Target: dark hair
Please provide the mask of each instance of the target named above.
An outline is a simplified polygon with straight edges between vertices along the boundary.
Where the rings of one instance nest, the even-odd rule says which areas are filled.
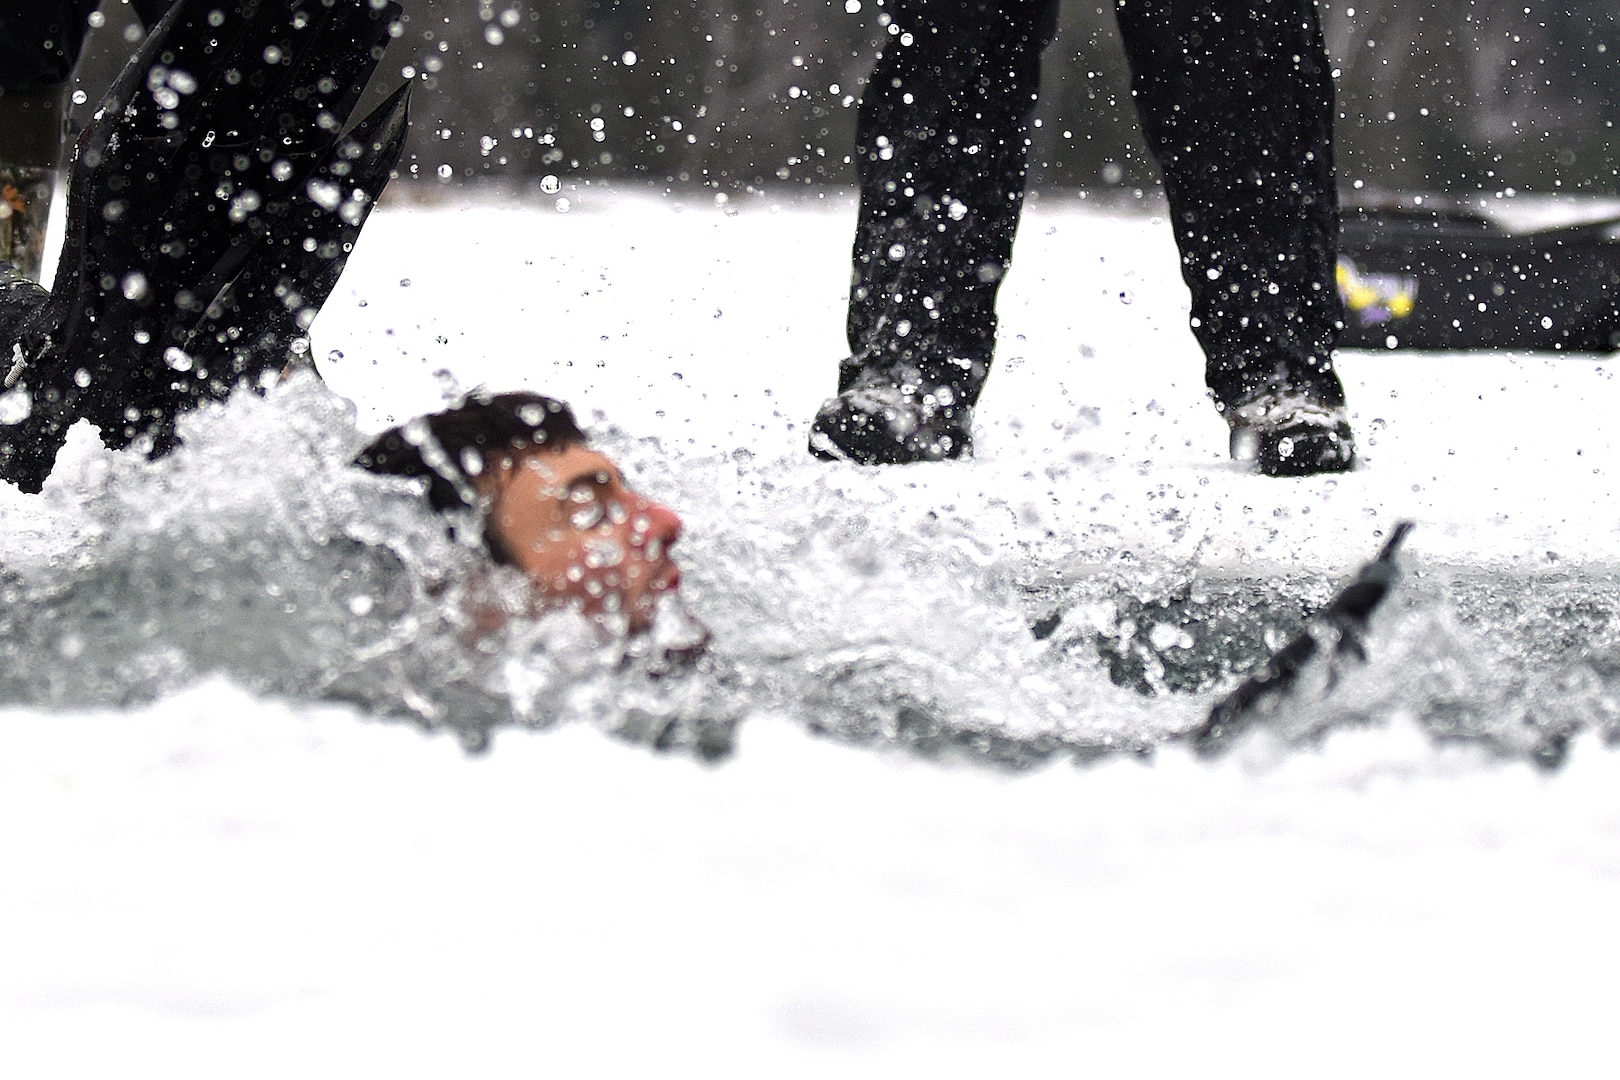
[[[356,457],[356,465],[379,474],[427,478],[427,500],[438,513],[477,508],[479,500],[473,478],[504,456],[536,449],[561,450],[589,442],[569,408],[564,402],[531,392],[490,393],[476,389],[451,409],[416,419],[382,433]],[[497,562],[508,563],[512,561],[499,537],[493,534],[486,522],[483,542]]]

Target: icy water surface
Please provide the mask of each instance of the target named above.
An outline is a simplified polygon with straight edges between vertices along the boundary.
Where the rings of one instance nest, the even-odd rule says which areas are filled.
[[[347,464],[365,439],[347,402],[306,378],[261,398],[245,394],[188,420],[183,449],[157,464],[100,451],[86,434],[42,497],[6,499],[0,555],[0,705],[76,708],[144,703],[219,673],[261,695],[354,703],[368,713],[451,732],[480,749],[503,727],[582,723],[648,746],[712,758],[729,752],[737,725],[770,713],[837,740],[1022,767],[1057,756],[1147,752],[1198,724],[1212,704],[1298,630],[1376,548],[1389,522],[1369,520],[1358,546],[1320,567],[1212,554],[1192,511],[1122,500],[1122,508],[1053,506],[1050,477],[965,466],[874,472],[737,452],[684,455],[606,427],[596,434],[636,483],[684,512],[685,606],[713,632],[709,653],[694,664],[666,663],[659,644],[684,632],[681,613],[666,610],[651,643],[607,640],[570,615],[513,621],[496,636],[475,634],[466,613],[474,603],[519,587],[448,535],[407,483],[370,476]],[[1574,732],[1620,733],[1619,599],[1611,572],[1590,566],[1458,567],[1424,557],[1421,522],[1405,556],[1406,579],[1372,623],[1365,664],[1317,665],[1260,723],[1303,746],[1334,729],[1411,718],[1431,733],[1554,764]]]

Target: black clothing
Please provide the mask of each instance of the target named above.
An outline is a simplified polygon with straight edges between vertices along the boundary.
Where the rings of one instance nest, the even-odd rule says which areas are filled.
[[[60,264],[51,292],[13,278],[0,262],[0,370],[16,416],[0,423],[0,477],[28,491],[39,491],[72,422],[89,419],[115,449],[140,442],[155,453],[171,446],[176,415],[284,367],[291,347],[328,296],[404,142],[408,85],[341,137],[338,133],[383,53],[400,8],[356,0],[309,6],[278,0],[243,0],[221,8],[215,0],[179,0],[122,72],[81,138],[69,171],[67,225]]]
[[[0,260],[13,263],[20,276],[38,278],[44,251],[46,221],[68,130],[68,84],[90,28],[89,21],[101,0],[7,0],[0,8],[0,196]],[[153,7],[159,17],[168,0],[138,0],[136,8],[144,14]],[[17,290],[8,288],[9,296],[0,301],[19,311]]]
[[[0,96],[16,93],[23,94],[53,89],[67,82],[78,59],[89,27],[88,18],[100,5],[101,0],[13,0],[0,14]],[[157,22],[173,0],[132,0],[132,5],[142,23],[149,28]]]
[[[1239,6],[1210,0],[1116,0],[1116,13],[1133,74],[1133,89],[1144,130],[1162,171],[1185,280],[1192,294],[1192,327],[1207,356],[1207,384],[1223,410],[1280,387],[1301,391],[1328,407],[1343,404],[1342,388],[1328,360],[1342,317],[1334,275],[1338,208],[1332,164],[1332,86],[1314,0],[1249,0]],[[1006,270],[1023,201],[1031,119],[1038,93],[1040,54],[1055,36],[1058,0],[884,0],[893,25],[860,107],[857,155],[862,190],[847,331],[853,357],[841,368],[840,392],[885,372],[916,371],[924,382],[947,386],[968,406],[977,398],[991,359],[996,325],[995,296]]]
[[[0,13],[0,165],[51,170],[59,163],[65,129],[66,87],[88,31],[88,17],[96,8],[99,0],[16,0]],[[21,189],[25,185],[8,173],[7,180]],[[49,185],[40,196],[49,201]]]

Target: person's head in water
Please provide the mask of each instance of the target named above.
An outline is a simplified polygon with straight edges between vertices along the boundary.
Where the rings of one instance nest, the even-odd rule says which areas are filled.
[[[475,392],[457,406],[386,431],[361,453],[356,462],[372,472],[427,478],[427,498],[435,511],[483,511],[483,542],[494,561],[522,570],[549,607],[572,607],[592,617],[623,613],[631,632],[643,631],[651,624],[658,597],[678,590],[680,575],[668,551],[681,534],[681,521],[672,511],[632,491],[613,462],[592,448],[566,404],[529,392],[493,394]]]

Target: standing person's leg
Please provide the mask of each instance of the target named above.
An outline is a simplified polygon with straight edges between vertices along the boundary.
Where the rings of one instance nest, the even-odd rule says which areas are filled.
[[[0,356],[9,357],[2,388],[30,407],[0,426],[0,478],[30,492],[39,491],[73,422],[89,420],[110,448],[138,446],[155,455],[173,447],[177,415],[279,371],[334,285],[365,219],[391,174],[406,135],[409,84],[347,130],[343,129],[401,14],[397,3],[349,0],[326,5],[267,3],[219,6],[215,0],[181,0],[115,80],[80,139],[69,173],[61,270],[50,293],[16,277],[0,276]],[[172,86],[178,72],[192,85],[187,92],[155,96],[151,87]],[[241,214],[228,200],[231,189],[259,195]]]
[[[89,20],[102,0],[29,0],[12,4],[13,11],[0,11],[0,261],[9,262],[17,273],[32,280],[39,279],[43,254],[45,223],[62,156],[70,81],[89,31]],[[131,0],[139,19],[150,30],[175,0]]]
[[[149,32],[162,17],[174,4],[177,0],[131,0],[138,17]]]
[[[1217,406],[1232,426],[1234,456],[1255,458],[1261,471],[1277,475],[1346,470],[1354,463],[1354,445],[1330,352],[1343,319],[1335,279],[1338,220],[1332,153],[1333,90],[1314,0],[1251,0],[1235,5],[1203,0],[1117,0],[1117,16],[1133,74],[1133,89],[1145,133],[1162,171],[1185,280],[1192,294],[1192,326],[1207,358],[1207,381]]]
[[[44,247],[44,227],[62,147],[68,81],[88,30],[88,18],[100,0],[28,0],[0,13],[0,258],[23,276],[37,281]]]
[[[1040,53],[1055,35],[1058,0],[887,0],[889,38],[861,101],[857,147],[861,192],[847,330],[852,356],[840,365],[839,396],[825,403],[812,425],[811,452],[871,464],[954,458],[969,447],[971,409],[983,385],[994,350],[996,293],[1006,271],[1023,200],[1030,122],[1038,92]]]
[[[68,80],[82,48],[90,14],[98,7],[100,0],[29,0],[9,5],[12,10],[0,11],[0,97],[59,88]]]

